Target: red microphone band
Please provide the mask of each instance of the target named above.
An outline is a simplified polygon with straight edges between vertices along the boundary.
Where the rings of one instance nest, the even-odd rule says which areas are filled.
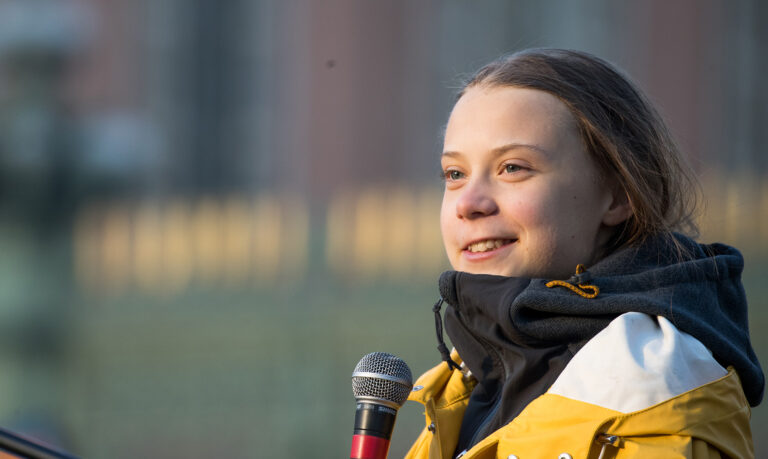
[[[353,436],[350,459],[386,459],[388,451],[390,440],[383,438],[370,435],[365,435],[355,434]]]

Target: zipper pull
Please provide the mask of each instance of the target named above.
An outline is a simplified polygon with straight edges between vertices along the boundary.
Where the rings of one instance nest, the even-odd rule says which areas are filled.
[[[611,446],[618,447],[619,437],[615,435],[611,435],[606,433],[602,433],[597,435],[595,440],[597,443],[602,445],[598,459],[603,459],[605,451],[607,446]]]

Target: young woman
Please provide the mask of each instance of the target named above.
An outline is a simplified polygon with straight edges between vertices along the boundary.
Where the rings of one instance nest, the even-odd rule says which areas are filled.
[[[410,398],[426,405],[426,426],[407,456],[417,458],[607,458],[644,457],[744,458],[753,456],[748,407],[760,403],[765,379],[749,340],[746,302],[740,276],[744,261],[737,250],[723,244],[702,245],[682,233],[694,234],[695,185],[662,120],[640,92],[611,65],[587,53],[539,48],[504,57],[482,68],[463,89],[447,123],[441,164],[446,183],[440,220],[445,248],[453,269],[440,277],[441,300],[434,307],[443,362],[419,378]],[[442,342],[441,305],[445,310],[444,325],[455,350],[450,355]]]

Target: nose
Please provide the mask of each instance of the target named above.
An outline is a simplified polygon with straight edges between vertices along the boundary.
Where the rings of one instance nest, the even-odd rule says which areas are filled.
[[[498,205],[488,184],[481,181],[467,184],[462,191],[456,202],[457,218],[470,220],[496,214],[499,210]]]

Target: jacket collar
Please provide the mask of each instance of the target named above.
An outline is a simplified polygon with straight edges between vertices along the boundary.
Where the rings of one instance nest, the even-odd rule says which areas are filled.
[[[702,439],[730,457],[753,457],[749,420],[749,407],[736,372],[730,367],[728,374],[724,377],[642,411],[625,414],[557,395],[546,393],[534,401],[514,420],[490,435],[468,452],[465,458],[479,457],[496,450],[521,455],[527,454],[537,457],[552,445],[562,446],[567,439],[573,457],[585,457],[592,451],[596,456],[602,446],[597,440],[601,434],[614,435],[617,439],[606,448],[626,447],[626,440],[633,441],[649,435],[656,439],[660,435],[684,436]],[[443,362],[417,379],[415,387],[423,386],[408,398],[426,405],[427,425],[434,425],[431,430],[425,429],[407,457],[428,457],[451,458],[456,446],[456,436],[450,434],[458,431],[469,394],[474,386],[474,381],[457,370],[452,370]],[[547,432],[548,444],[541,443],[541,432]],[[452,358],[458,362],[459,358],[454,351]],[[558,413],[557,419],[553,419],[553,413]]]

